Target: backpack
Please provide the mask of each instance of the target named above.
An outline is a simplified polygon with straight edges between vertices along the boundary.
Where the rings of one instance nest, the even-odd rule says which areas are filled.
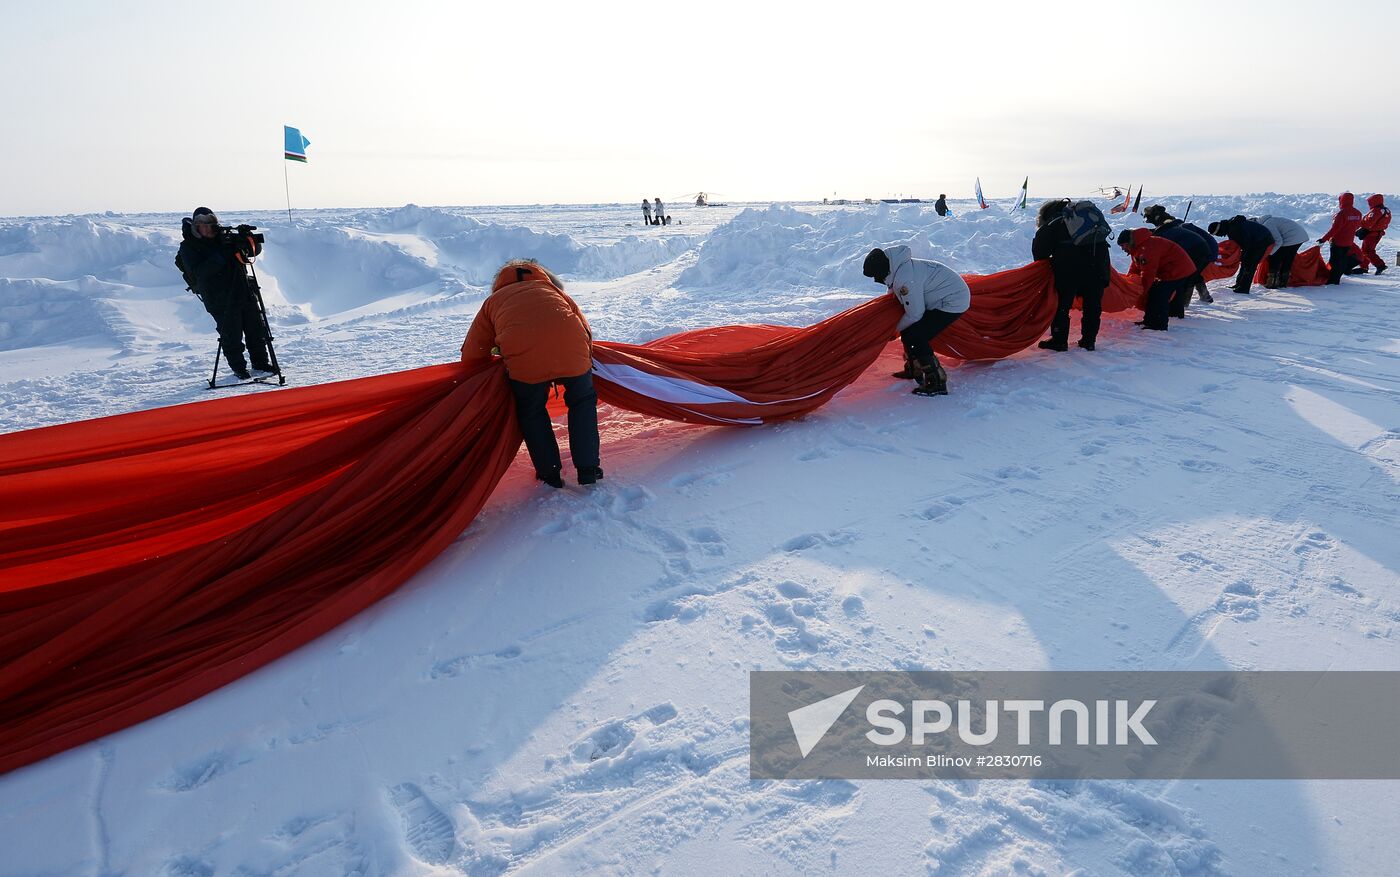
[[[178,251],[174,261],[175,265],[180,272],[189,292],[193,293],[198,297],[202,298],[195,289],[197,278],[187,269],[182,260]]]
[[[1063,211],[1063,218],[1072,241],[1075,245],[1086,246],[1096,246],[1106,242],[1111,233],[1111,228],[1100,209],[1090,200],[1067,203]]]

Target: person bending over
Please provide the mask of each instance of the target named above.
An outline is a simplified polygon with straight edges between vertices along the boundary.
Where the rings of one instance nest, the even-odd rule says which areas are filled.
[[[913,258],[908,246],[894,246],[887,249],[873,248],[864,260],[863,275],[887,286],[906,312],[897,325],[906,353],[906,368],[896,377],[913,378],[918,382],[912,393],[927,396],[947,395],[947,376],[931,347],[931,341],[960,317],[970,307],[970,289],[959,273],[938,262]]]
[[[1123,230],[1118,237],[1119,246],[1131,256],[1141,276],[1142,285],[1148,294],[1143,320],[1137,323],[1143,329],[1166,331],[1171,300],[1195,272],[1195,266],[1189,255],[1178,245],[1162,237],[1155,237],[1146,227],[1132,230]]]
[[[1145,220],[1156,228],[1154,235],[1168,239],[1185,249],[1197,266],[1197,271],[1182,288],[1170,304],[1169,312],[1172,317],[1183,318],[1194,289],[1202,302],[1213,303],[1213,298],[1210,294],[1203,276],[1203,271],[1219,257],[1218,243],[1209,232],[1192,223],[1181,221],[1170,214],[1160,205],[1151,205],[1143,214]]]
[[[517,416],[537,479],[555,488],[563,488],[561,455],[546,406],[552,385],[562,385],[567,412],[571,455],[580,485],[591,485],[602,477],[596,394],[592,380],[592,339],[590,327],[576,303],[564,292],[562,282],[551,271],[530,260],[512,260],[499,271],[489,295],[474,319],[462,347],[462,362],[475,363],[489,361],[495,348],[503,359],[516,404]]]

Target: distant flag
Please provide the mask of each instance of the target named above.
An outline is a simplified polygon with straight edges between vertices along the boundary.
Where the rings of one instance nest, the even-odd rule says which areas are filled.
[[[980,184],[980,177],[977,177],[975,183],[975,193],[981,210],[990,207],[984,198],[982,188]]]
[[[1129,186],[1124,196],[1123,202],[1113,207],[1110,212],[1113,214],[1119,214],[1128,212],[1132,194],[1131,186]]]
[[[1025,209],[1027,205],[1028,191],[1028,175],[1023,182],[1022,188],[1012,208],[1013,209]]]
[[[299,129],[284,125],[284,156],[286,160],[297,161],[307,163],[306,148],[311,142],[302,135]]]
[[[1140,184],[1136,198],[1132,206],[1132,213],[1138,213],[1140,205],[1143,186]]]

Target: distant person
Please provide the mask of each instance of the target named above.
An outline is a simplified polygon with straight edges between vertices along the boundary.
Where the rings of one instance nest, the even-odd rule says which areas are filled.
[[[1249,294],[1259,264],[1273,244],[1273,235],[1266,227],[1241,215],[1237,215],[1231,219],[1210,223],[1209,230],[1214,237],[1225,237],[1237,244],[1240,249],[1239,269],[1236,280],[1231,290],[1238,294]]]
[[[1051,337],[1038,343],[1041,349],[1067,352],[1070,327],[1070,312],[1077,296],[1081,301],[1081,336],[1077,343],[1082,349],[1094,351],[1101,320],[1103,294],[1110,281],[1109,227],[1100,210],[1089,202],[1075,204],[1068,199],[1056,199],[1042,204],[1037,215],[1037,229],[1031,245],[1033,260],[1050,260],[1057,297],[1057,308],[1051,324]]]
[[[946,194],[940,194],[934,205],[936,213],[941,217],[949,215],[950,211],[946,202]]]
[[[1308,242],[1310,235],[1304,227],[1295,221],[1281,217],[1266,215],[1254,220],[1269,230],[1274,239],[1274,248],[1268,255],[1268,272],[1265,286],[1270,289],[1288,288],[1291,277],[1291,267],[1301,246]]]
[[[564,292],[562,281],[546,268],[530,260],[512,260],[500,270],[487,297],[473,321],[462,347],[462,362],[471,363],[490,361],[494,347],[503,359],[516,404],[517,418],[538,480],[556,488],[563,488],[561,455],[546,406],[552,385],[562,385],[568,413],[568,430],[571,454],[580,486],[592,484],[602,478],[597,417],[597,397],[592,380],[592,339],[590,326],[575,302]]]
[[[1334,216],[1332,225],[1322,238],[1318,239],[1319,244],[1330,242],[1329,261],[1330,270],[1327,285],[1340,285],[1341,277],[1351,268],[1354,246],[1354,236],[1362,221],[1362,216],[1354,206],[1354,194],[1344,191],[1338,198],[1339,210]]]
[[[1138,271],[1147,297],[1143,320],[1136,323],[1143,329],[1162,331],[1168,330],[1168,314],[1171,300],[1195,272],[1195,265],[1185,250],[1171,241],[1154,235],[1146,227],[1132,230],[1123,230],[1117,240],[1120,247],[1131,256]]]
[[[182,221],[182,240],[177,257],[177,263],[206,310],[215,321],[221,349],[230,368],[240,380],[250,380],[249,359],[254,370],[271,374],[276,372],[269,360],[267,341],[259,305],[248,285],[245,264],[240,255],[238,243],[231,229],[221,229],[216,215],[208,207],[200,207]]]
[[[1218,244],[1208,232],[1192,224],[1180,222],[1160,205],[1150,205],[1143,213],[1144,220],[1155,227],[1154,235],[1172,241],[1183,248],[1196,266],[1196,271],[1177,291],[1169,305],[1169,316],[1183,319],[1194,289],[1203,291],[1202,301],[1212,301],[1203,278],[1203,271],[1218,257]]]
[[[652,208],[650,203],[647,199],[643,199],[642,203],[642,207],[644,218],[644,224],[648,225],[652,225]]]
[[[654,199],[653,211],[653,224],[659,225],[662,224],[662,218],[665,214],[664,207],[662,200],[658,197]]]
[[[1379,193],[1370,196],[1367,200],[1370,211],[1363,217],[1358,235],[1362,239],[1361,258],[1361,273],[1367,273],[1370,265],[1375,264],[1377,276],[1386,270],[1386,266],[1376,252],[1376,247],[1390,224],[1391,212],[1385,205],[1383,195]]]
[[[947,375],[931,348],[931,341],[961,317],[970,305],[970,289],[961,276],[946,265],[932,260],[913,259],[908,246],[894,246],[887,249],[876,248],[871,250],[863,262],[863,275],[887,286],[906,312],[897,325],[906,353],[907,371],[900,374],[918,381],[913,393],[924,396],[947,395]]]

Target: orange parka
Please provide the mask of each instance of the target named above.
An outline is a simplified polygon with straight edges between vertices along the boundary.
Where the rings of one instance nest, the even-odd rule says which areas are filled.
[[[493,348],[498,348],[511,379],[527,383],[540,383],[583,374],[591,369],[591,330],[579,307],[555,282],[547,271],[535,265],[509,265],[497,275],[492,291],[473,320],[461,350],[463,363],[475,363],[490,359]]]

